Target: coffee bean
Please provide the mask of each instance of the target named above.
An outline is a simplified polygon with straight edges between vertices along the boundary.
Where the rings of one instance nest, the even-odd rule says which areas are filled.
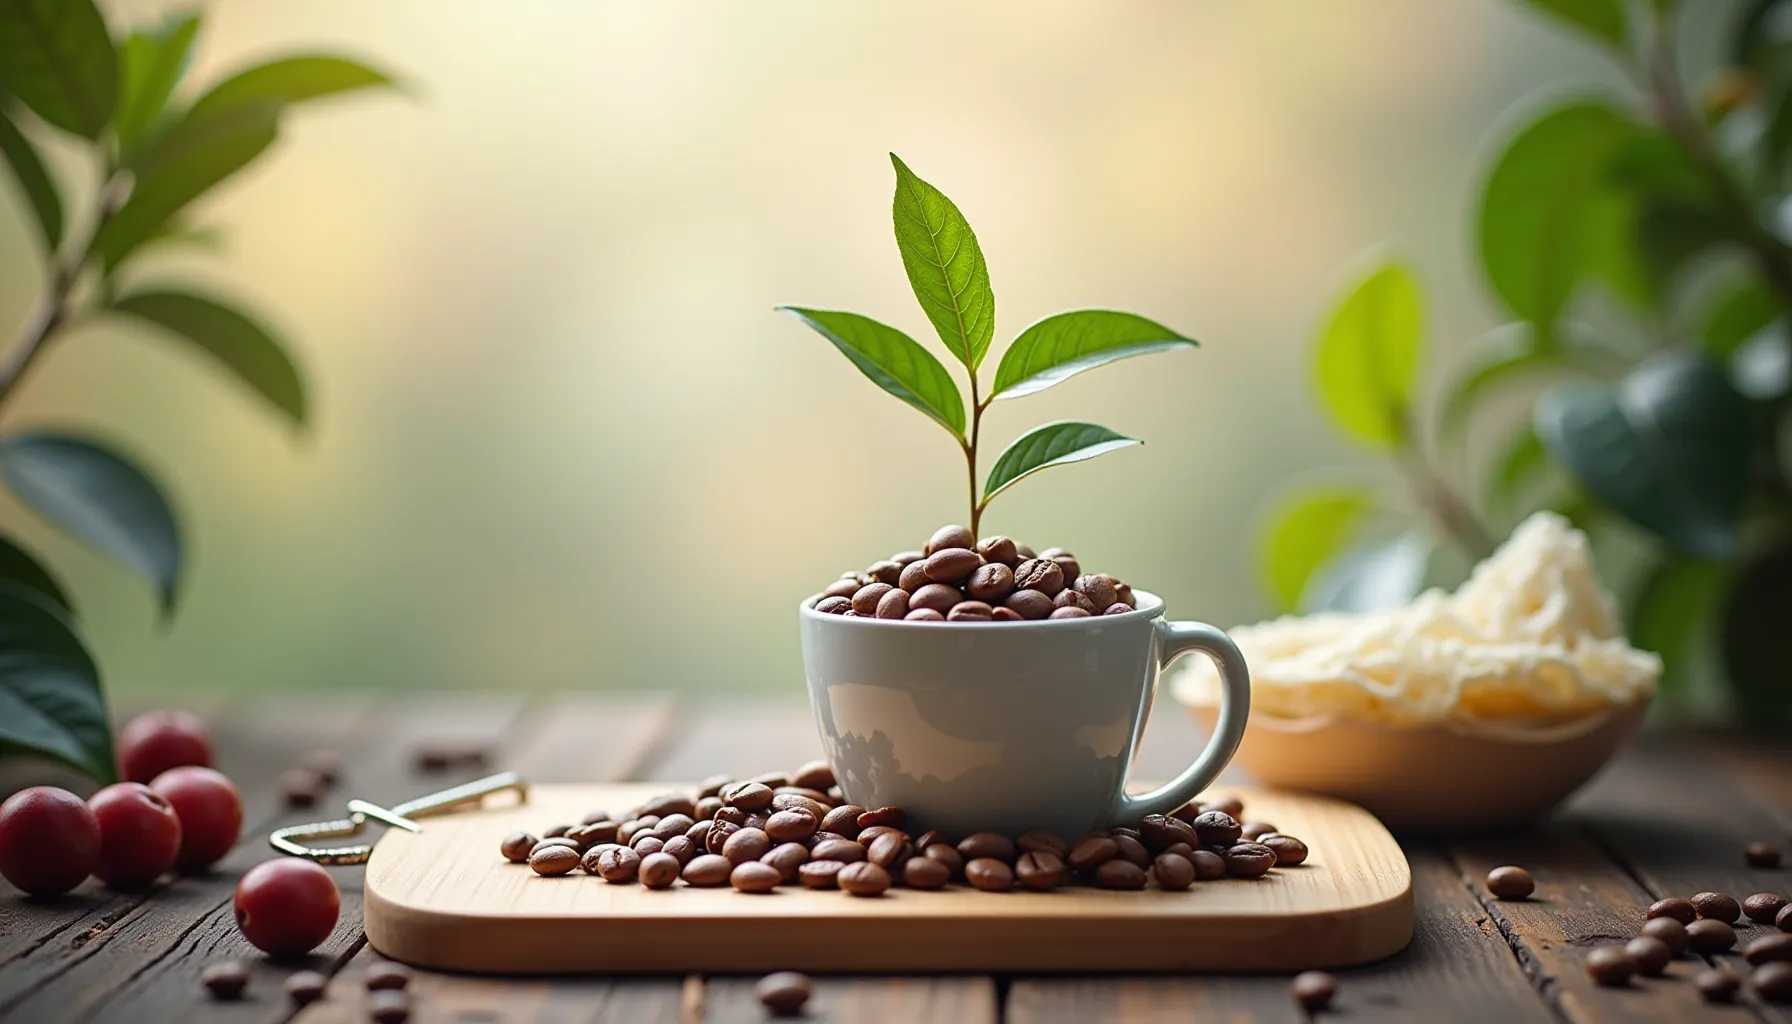
[[[526,863],[535,845],[541,840],[527,832],[514,832],[504,837],[500,845],[501,856],[513,863]]]
[[[719,774],[708,777],[699,784],[698,798],[717,797],[722,789],[734,781],[732,776],[725,774]]]
[[[790,785],[822,793],[825,799],[825,790],[834,785],[836,777],[828,761],[817,760],[804,763],[793,772]]]
[[[800,809],[779,810],[769,817],[764,833],[772,840],[778,842],[800,842],[817,832],[819,823],[816,815],[807,810]]]
[[[411,1008],[408,994],[401,991],[381,991],[369,995],[366,1004],[369,1018],[379,1024],[405,1024],[410,1018]]]
[[[865,860],[867,851],[865,847],[856,841],[846,840],[830,840],[816,845],[810,850],[811,860],[827,860],[854,863]]]
[[[727,859],[717,854],[704,854],[694,858],[684,866],[681,876],[686,883],[694,887],[718,887],[727,883],[733,868]]]
[[[658,890],[670,887],[679,877],[684,866],[677,856],[667,852],[658,852],[642,858],[638,866],[637,875],[640,882],[648,888]]]
[[[896,589],[889,583],[875,582],[858,589],[851,598],[852,610],[862,616],[871,617],[877,615],[880,599]]]
[[[991,858],[1012,864],[1016,856],[1016,844],[1007,837],[993,832],[979,832],[966,837],[955,846],[966,862],[982,858]]]
[[[736,863],[730,874],[730,882],[737,891],[757,894],[770,892],[783,881],[783,876],[778,868],[758,860]]]
[[[930,829],[915,839],[915,848],[919,851],[924,851],[928,846],[947,841],[944,833],[937,829]]]
[[[764,830],[769,821],[769,814],[762,812],[756,812],[747,815],[742,825],[742,829],[755,829],[760,831]]]
[[[876,618],[888,620],[899,620],[904,618],[909,610],[910,595],[906,590],[892,589],[885,592],[878,601],[872,613]]]
[[[1198,815],[1204,810],[1198,801],[1190,801],[1169,812],[1170,816],[1191,824]]]
[[[1772,962],[1764,965],[1755,970],[1751,978],[1754,989],[1764,999],[1773,1003],[1792,1003],[1792,964],[1781,962]]]
[[[1188,843],[1184,842],[1180,842],[1171,844],[1159,853],[1173,853],[1193,861],[1194,848]]]
[[[1711,1003],[1731,1003],[1740,988],[1740,982],[1736,975],[1726,968],[1701,970],[1695,978],[1695,985],[1704,1001]]]
[[[883,867],[867,862],[846,864],[835,877],[838,887],[855,896],[870,897],[882,895],[892,884],[891,876]]]
[[[306,970],[295,972],[286,979],[283,986],[288,998],[295,1007],[306,1006],[322,998],[327,986],[327,979],[320,972]]]
[[[868,847],[866,859],[870,862],[893,872],[899,870],[905,861],[913,855],[912,843],[904,833],[893,831],[878,836]]]
[[[911,593],[908,604],[909,610],[907,618],[913,618],[918,611],[935,611],[943,616],[964,599],[962,592],[957,588],[946,584],[930,583]]]
[[[1678,897],[1671,897],[1657,901],[1650,906],[1646,915],[1648,919],[1669,918],[1689,925],[1698,915],[1691,901]]]
[[[1074,607],[1060,607],[1054,609],[1047,618],[1053,620],[1091,617],[1090,613],[1080,608]]]
[[[850,804],[843,804],[827,812],[822,818],[819,825],[820,830],[839,834],[854,839],[859,831],[858,818],[866,812],[863,808]]]
[[[1103,863],[1095,870],[1094,883],[1098,888],[1120,890],[1135,890],[1144,888],[1147,881],[1147,874],[1145,869],[1129,860],[1117,857]]]
[[[549,877],[566,875],[580,864],[580,855],[576,849],[570,845],[541,846],[532,853],[528,862],[532,870],[539,875]]]
[[[1535,889],[1535,883],[1529,872],[1520,866],[1504,865],[1495,868],[1488,873],[1486,880],[1488,891],[1498,899],[1511,901],[1525,899],[1532,895]]]
[[[935,610],[928,608],[912,609],[904,617],[904,621],[919,622],[946,622],[946,616]]]
[[[873,825],[860,831],[856,841],[867,848],[881,837],[887,834],[898,835],[906,839],[908,834],[901,829],[888,825]]]
[[[1105,616],[1126,614],[1136,610],[1132,605],[1116,602],[1105,609],[1101,614]]]
[[[546,847],[555,846],[571,849],[577,852],[582,852],[578,842],[565,836],[556,836],[539,840],[530,850],[531,857],[537,851]]]
[[[946,616],[948,621],[993,621],[993,609],[986,603],[979,601],[965,601],[953,606]]]
[[[602,843],[617,842],[620,827],[618,822],[606,820],[574,827],[563,837],[573,841],[583,850]],[[690,821],[687,817],[685,820],[687,828]]]
[[[764,977],[755,985],[755,993],[760,1002],[772,1016],[797,1017],[812,996],[812,985],[808,976],[795,972],[777,972]]]
[[[615,848],[605,850],[597,860],[598,875],[608,882],[615,884],[633,884],[637,878],[641,857],[635,850],[628,848]]]
[[[923,560],[927,556],[921,551],[909,550],[896,553],[890,556],[890,560],[904,567],[915,562]]]
[[[700,821],[706,821],[714,818],[718,810],[724,806],[718,796],[710,795],[699,799],[696,806],[696,818]]]
[[[1065,882],[1068,872],[1064,859],[1056,853],[1044,850],[1036,850],[1021,854],[1015,864],[1014,873],[1024,887],[1037,891],[1047,891]]]
[[[994,606],[991,611],[991,622],[1019,622],[1024,620],[1020,614],[1012,609],[1002,606]]]
[[[924,856],[911,856],[903,862],[901,870],[903,879],[910,887],[921,890],[936,890],[944,886],[951,879],[951,869],[940,861]]]
[[[1622,947],[1615,945],[1598,946],[1589,953],[1585,966],[1586,972],[1598,985],[1610,987],[1625,987],[1637,971],[1638,964]]]
[[[892,560],[884,560],[872,563],[865,571],[865,575],[871,577],[874,582],[886,584],[893,587],[899,582],[902,565]]]
[[[929,583],[925,570],[925,558],[904,566],[899,576],[898,588],[911,595]]]
[[[811,812],[818,820],[834,807],[834,802],[827,796],[826,791],[793,785],[775,788],[771,810],[803,809]]]
[[[715,828],[717,823],[713,820],[698,820],[686,833],[686,838],[690,839],[698,847],[700,851],[706,849],[708,833]]]
[[[1222,855],[1228,875],[1239,878],[1258,878],[1265,874],[1274,866],[1276,857],[1274,851],[1260,844],[1248,843],[1241,843],[1232,846]]]
[[[1068,588],[1058,592],[1053,599],[1053,603],[1056,610],[1071,608],[1079,609],[1086,614],[1093,615],[1096,611],[1094,603],[1080,592]]]
[[[775,847],[762,856],[761,861],[777,869],[784,884],[797,881],[799,868],[810,860],[809,850],[800,842],[786,842]]]
[[[401,964],[389,961],[379,961],[369,966],[363,976],[364,987],[369,991],[388,990],[399,990],[407,988],[412,976],[410,969]]]
[[[1277,833],[1268,833],[1260,836],[1257,841],[1262,845],[1269,847],[1276,855],[1276,867],[1284,867],[1300,865],[1308,858],[1309,850],[1305,843],[1297,838]]]
[[[1050,547],[1040,552],[1038,557],[1056,562],[1063,568],[1064,560],[1068,560],[1073,567],[1076,563],[1075,556],[1062,547]],[[1081,574],[1079,567],[1074,571],[1066,570],[1066,579],[1072,579]]]
[[[1111,836],[1116,845],[1118,857],[1142,868],[1148,867],[1151,862],[1151,855],[1140,840],[1130,835],[1121,833],[1117,832]]]
[[[1746,945],[1743,951],[1743,958],[1752,965],[1759,965],[1771,962],[1792,962],[1792,934],[1784,933],[1773,933],[1753,940]]]
[[[1741,916],[1741,907],[1734,898],[1726,894],[1714,892],[1702,892],[1691,897],[1691,902],[1699,917],[1728,923],[1736,921]]]
[[[770,851],[773,844],[771,839],[766,832],[758,828],[747,827],[739,830],[726,838],[720,851],[721,855],[731,863],[737,866],[748,861],[756,861]]]
[[[1792,932],[1792,906],[1788,906],[1780,910],[1775,918],[1774,925],[1780,930],[1786,932]]]
[[[1744,852],[1745,860],[1750,866],[1764,868],[1776,868],[1781,865],[1782,859],[1780,850],[1771,844],[1763,842],[1752,842],[1745,847]]]
[[[906,813],[899,807],[881,807],[860,814],[856,822],[861,830],[880,825],[885,825],[901,829],[906,823]]]
[[[1072,583],[1072,589],[1080,593],[1094,606],[1091,610],[1095,612],[1103,612],[1117,600],[1114,583],[1118,582],[1114,578],[1105,574],[1085,574],[1075,577]]]
[[[1733,948],[1736,942],[1736,935],[1730,924],[1719,920],[1702,918],[1687,926],[1691,951],[1703,954],[1719,953]]]
[[[599,859],[608,851],[622,848],[618,843],[605,843],[596,845],[584,852],[579,862],[579,866],[588,874],[595,876],[599,874],[598,867]]]
[[[1063,859],[1068,853],[1068,844],[1055,834],[1041,830],[1034,830],[1022,834],[1015,841],[1015,848],[1019,853],[1034,852],[1049,852]]]
[[[662,851],[665,843],[657,837],[651,834],[638,835],[631,849],[640,857],[645,857]]]
[[[1041,594],[1048,599],[1053,598],[1064,589],[1065,578],[1061,569],[1056,563],[1046,559],[1031,559],[1020,562],[1014,570],[1016,593],[1030,590]],[[1016,610],[1025,613],[1025,609],[1017,607]]]
[[[1295,976],[1290,985],[1291,992],[1296,1002],[1308,1013],[1315,1013],[1327,1009],[1336,995],[1336,982],[1333,976],[1328,973],[1314,970],[1303,972]]]
[[[1279,832],[1275,825],[1264,822],[1250,821],[1241,823],[1241,838],[1245,840],[1256,841],[1265,835]]]
[[[1640,931],[1641,935],[1658,939],[1667,945],[1674,956],[1684,955],[1690,947],[1690,939],[1686,926],[1676,919],[1664,917],[1647,920]]]
[[[1238,841],[1241,836],[1241,827],[1235,818],[1225,811],[1207,810],[1198,815],[1191,824],[1201,845],[1229,845]]]
[[[315,806],[323,786],[322,780],[312,771],[302,768],[294,768],[283,773],[280,777],[280,786],[286,806],[293,808],[303,808]]]
[[[712,822],[704,837],[704,848],[708,853],[721,854],[728,838],[740,831],[742,826],[719,819]]]
[[[1192,844],[1197,841],[1196,833],[1187,823],[1166,815],[1149,815],[1141,820],[1139,827],[1140,838],[1148,850],[1158,854],[1175,843],[1183,842]]]
[[[1005,892],[1012,888],[1014,881],[1014,871],[1007,863],[993,858],[982,857],[966,860],[963,869],[964,877],[968,883],[979,890],[991,892]]]
[[[1153,861],[1152,870],[1160,888],[1172,891],[1186,890],[1196,881],[1196,868],[1190,859],[1178,853],[1165,852],[1158,855]]]
[[[992,604],[1001,602],[1015,590],[1014,577],[1011,567],[1000,562],[991,562],[975,569],[966,585],[966,591],[971,598]]]
[[[774,795],[771,787],[759,782],[744,782],[725,789],[720,795],[725,805],[750,813],[769,807]]]
[[[1111,837],[1090,835],[1080,840],[1070,848],[1067,857],[1069,864],[1077,870],[1090,870],[1118,856],[1118,846]]]
[[[1117,581],[1115,585],[1117,602],[1125,604],[1130,608],[1136,608],[1137,604],[1133,590],[1131,586],[1122,581]]]
[[[798,866],[798,880],[805,888],[820,889],[831,889],[836,887],[836,876],[847,864],[838,860],[811,860]]]
[[[419,769],[427,772],[440,771],[456,766],[478,767],[489,762],[491,752],[486,745],[462,741],[446,740],[425,741],[413,748],[414,765]]]
[[[638,810],[635,816],[640,818],[651,817],[663,818],[675,815],[682,815],[689,818],[694,816],[695,808],[694,798],[684,793],[666,793],[655,796],[643,804]]]
[[[1124,826],[1119,826],[1108,829],[1107,834],[1111,837],[1128,836],[1134,839],[1141,839],[1141,835],[1137,829]]]
[[[939,842],[926,847],[923,852],[923,856],[937,861],[947,867],[952,877],[956,878],[962,876],[964,863],[964,858],[957,851],[955,847],[944,842]]]
[[[234,1000],[239,998],[245,990],[249,981],[249,974],[242,964],[234,960],[230,960],[208,965],[202,972],[201,977],[202,984],[216,1000]]]
[[[814,610],[821,614],[840,615],[852,610],[851,594],[856,593],[858,587],[849,581],[841,581],[847,588],[847,593],[832,593],[825,597],[814,606]],[[836,584],[830,591],[836,590],[841,584]]]
[[[1782,909],[1789,904],[1785,896],[1775,893],[1756,893],[1746,898],[1742,903],[1742,913],[1752,921],[1763,924],[1771,924]]]
[[[956,525],[948,525],[940,528],[934,533],[923,550],[926,555],[930,555],[940,550],[954,548],[970,549],[975,545],[975,538],[967,527]]]
[[[1202,812],[1214,811],[1224,813],[1236,819],[1242,818],[1243,810],[1243,803],[1238,797],[1231,795],[1216,795],[1211,799],[1201,802],[1198,809]]]
[[[936,583],[951,584],[962,584],[969,579],[976,570],[983,565],[983,559],[975,551],[961,547],[938,549],[929,556],[925,564],[925,572],[928,579]]]
[[[1039,590],[1027,589],[1015,591],[1007,596],[1003,606],[1016,613],[1024,620],[1038,620],[1047,618],[1054,609],[1052,599]]]
[[[1646,936],[1640,936],[1630,940],[1624,947],[1625,952],[1635,961],[1640,974],[1651,977],[1660,976],[1673,958],[1674,954],[1669,946],[1659,939]]]
[[[660,819],[656,816],[650,816],[632,818],[623,822],[618,826],[616,842],[626,846],[631,844],[636,835],[645,832],[650,833],[652,829],[658,825]]]

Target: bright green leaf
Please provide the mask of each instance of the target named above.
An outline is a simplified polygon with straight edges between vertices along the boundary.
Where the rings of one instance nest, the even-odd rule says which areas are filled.
[[[1315,366],[1321,398],[1334,419],[1352,436],[1380,447],[1398,447],[1407,440],[1409,404],[1421,350],[1422,315],[1418,286],[1409,271],[1398,263],[1385,263],[1373,271],[1354,288],[1332,314],[1318,338]]]
[[[1062,421],[1036,427],[1012,443],[998,456],[987,477],[983,499],[985,503],[1010,486],[1029,475],[1050,467],[1084,461],[1118,449],[1143,443],[1092,423]]]
[[[1154,322],[1134,314],[1102,310],[1083,310],[1053,315],[1035,323],[1020,334],[1003,355],[992,388],[991,398],[1012,399],[1036,393],[1079,373],[1124,358],[1177,348],[1193,347],[1198,343]]]
[[[134,464],[106,448],[77,437],[43,432],[12,434],[0,440],[0,475],[24,503],[76,538],[140,573],[156,587],[165,613],[172,608],[181,578],[182,546],[174,514],[156,483]]]
[[[97,667],[65,613],[40,594],[4,583],[0,586],[0,684],[0,750],[17,750],[59,760],[106,784],[116,779],[111,731]]]
[[[133,32],[123,43],[119,53],[120,73],[120,92],[115,127],[120,150],[128,154],[136,148],[138,142],[163,113],[173,90],[188,66],[200,24],[199,14],[178,14],[151,32]]]
[[[305,387],[295,366],[277,341],[256,322],[236,310],[205,297],[177,291],[145,291],[119,298],[110,305],[113,309],[154,323],[194,344],[298,424],[304,424],[306,415]]]
[[[1626,51],[1628,34],[1626,14],[1623,0],[1524,0],[1531,6],[1586,33],[1601,42],[1611,46],[1622,52]]]
[[[54,253],[60,244],[63,226],[63,212],[58,192],[35,149],[5,112],[0,108],[0,148],[33,210],[48,252]]]
[[[1634,647],[1659,654],[1663,661],[1662,687],[1669,691],[1683,689],[1692,667],[1691,661],[1697,639],[1711,620],[1710,610],[1726,588],[1732,571],[1722,563],[1670,557],[1656,565],[1640,587],[1632,608],[1627,636]]]
[[[1278,611],[1288,612],[1299,606],[1302,594],[1318,570],[1349,543],[1375,505],[1374,493],[1366,488],[1338,485],[1306,490],[1287,495],[1272,513],[1259,550],[1262,573]]]
[[[914,293],[948,350],[975,374],[992,341],[995,309],[986,263],[971,227],[952,201],[931,185],[914,175],[898,157],[890,155],[898,177],[893,202],[893,220],[901,257]]]
[[[1475,408],[1484,397],[1510,384],[1529,378],[1556,376],[1564,372],[1588,374],[1597,372],[1603,364],[1589,354],[1572,348],[1540,349],[1534,345],[1533,336],[1528,332],[1518,343],[1500,350],[1478,364],[1451,387],[1446,395],[1439,432],[1446,438],[1458,435],[1466,425]]]
[[[270,101],[282,105],[368,88],[392,86],[393,80],[383,73],[350,60],[329,56],[310,55],[280,59],[248,68],[215,86],[194,102],[192,114],[205,115],[243,106],[251,106]]]
[[[1714,303],[1704,321],[1698,337],[1706,350],[1720,357],[1732,355],[1748,341],[1764,330],[1778,318],[1781,311],[1779,305],[1770,292],[1751,276],[1738,284]]]
[[[964,438],[965,414],[962,397],[950,375],[936,358],[901,331],[854,313],[793,307],[778,307],[802,320],[828,340],[878,386],[939,422],[957,437]]]
[[[98,138],[112,117],[117,89],[117,65],[104,20],[91,0],[0,0],[0,87],[13,94],[45,121],[87,138]]]
[[[1331,612],[1363,613],[1387,610],[1405,605],[1423,589],[1432,548],[1431,542],[1419,531],[1410,531],[1395,538],[1365,542],[1349,548],[1329,560],[1313,573],[1304,587],[1297,609],[1300,613]]]
[[[0,535],[0,585],[12,585],[38,593],[72,615],[74,610],[64,588],[50,572],[31,554],[9,538]]]

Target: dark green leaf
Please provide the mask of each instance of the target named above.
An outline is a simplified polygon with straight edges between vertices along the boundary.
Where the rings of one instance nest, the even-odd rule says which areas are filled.
[[[1784,0],[1752,0],[1743,16],[1737,20],[1731,52],[1731,63],[1738,66],[1761,68],[1764,55],[1786,39],[1787,31],[1786,19],[1780,9]]]
[[[1626,11],[1622,0],[1525,0],[1530,6],[1578,29],[1595,39],[1623,52],[1627,45]]]
[[[1773,323],[1780,313],[1780,308],[1770,292],[1751,276],[1736,285],[1732,290],[1716,301],[1707,315],[1699,335],[1704,348],[1716,356],[1729,356],[1738,350],[1743,344]]]
[[[972,229],[951,199],[915,175],[894,153],[890,155],[898,177],[893,202],[893,220],[901,257],[914,293],[945,345],[974,374],[988,350],[993,334],[994,300],[985,261]]]
[[[1335,485],[1287,494],[1272,513],[1260,547],[1260,570],[1278,610],[1285,612],[1295,610],[1315,573],[1350,542],[1375,504],[1374,493],[1365,487]]]
[[[361,89],[392,86],[393,80],[381,72],[352,61],[330,56],[311,55],[286,58],[247,68],[209,90],[194,103],[191,113],[203,116],[245,106],[253,106],[268,102],[284,105]]]
[[[1527,423],[1495,461],[1487,486],[1488,500],[1509,509],[1513,507],[1521,492],[1533,481],[1543,474],[1550,466],[1549,453],[1533,428]]]
[[[1327,410],[1350,435],[1379,447],[1396,447],[1406,442],[1411,394],[1421,352],[1422,314],[1418,285],[1404,265],[1389,262],[1378,267],[1352,289],[1330,317],[1318,338],[1315,365],[1318,386]]]
[[[991,398],[1012,399],[1036,393],[1079,373],[1123,358],[1183,347],[1193,347],[1198,343],[1154,322],[1134,314],[1102,310],[1083,310],[1052,315],[1030,326],[1018,336],[1003,355],[991,390]]]
[[[1666,131],[1639,126],[1622,138],[1613,151],[1605,169],[1608,180],[1614,185],[1653,199],[1700,203],[1710,199],[1709,180],[1681,143]]]
[[[0,585],[11,585],[37,592],[73,616],[73,606],[64,589],[51,573],[28,552],[10,539],[0,535]]]
[[[137,181],[129,199],[102,227],[94,244],[109,272],[193,200],[248,164],[274,141],[277,131],[278,103],[266,102],[197,118],[189,114],[145,157],[137,172]]]
[[[1393,539],[1369,542],[1350,548],[1320,568],[1308,583],[1299,606],[1301,613],[1332,612],[1366,613],[1400,607],[1411,601],[1423,588],[1432,546],[1421,533],[1410,531]]]
[[[1634,601],[1628,631],[1632,646],[1657,653],[1663,661],[1662,689],[1670,691],[1683,689],[1690,672],[1696,640],[1711,620],[1711,608],[1728,583],[1731,569],[1721,563],[1670,557],[1656,565],[1642,584]]]
[[[984,491],[985,502],[1028,475],[1050,467],[1088,460],[1111,451],[1143,443],[1092,423],[1061,421],[1037,427],[1012,443],[997,459],[989,472]]]
[[[901,331],[854,313],[793,307],[778,307],[780,311],[791,313],[826,338],[878,386],[936,420],[961,440],[964,434],[965,416],[962,397],[949,374],[936,358]]]
[[[1792,633],[1792,546],[1768,550],[1742,568],[1724,606],[1721,631],[1722,659],[1735,699],[1737,719],[1756,727],[1767,727],[1792,721],[1792,690],[1786,673],[1785,638]]]
[[[1527,378],[1552,377],[1564,372],[1579,373],[1595,373],[1601,364],[1592,355],[1572,348],[1538,349],[1534,344],[1532,335],[1527,331],[1516,343],[1497,351],[1479,364],[1450,388],[1445,400],[1440,431],[1445,438],[1457,435],[1466,425],[1475,407],[1484,396],[1504,386]]]
[[[91,0],[0,0],[0,86],[17,97],[45,121],[87,138],[98,138],[112,117],[117,89],[117,65],[104,21]]]
[[[63,212],[58,192],[35,149],[4,111],[0,108],[0,151],[5,157],[34,212],[48,252],[54,253],[60,244],[63,226]]]
[[[106,784],[115,780],[115,770],[110,726],[97,668],[65,613],[40,594],[0,583],[0,685],[0,749],[14,749],[59,760]]]
[[[1783,328],[1776,325],[1757,334],[1736,351],[1730,362],[1730,380],[1738,391],[1747,398],[1766,402],[1775,401],[1792,391],[1792,342]]]
[[[1693,257],[1728,240],[1730,236],[1719,215],[1711,208],[1678,201],[1645,201],[1638,204],[1628,248],[1640,256],[1641,268],[1654,291],[1664,291],[1671,280]]]
[[[0,474],[22,501],[68,533],[144,575],[157,589],[165,612],[171,609],[180,583],[182,548],[175,517],[157,485],[141,469],[112,451],[81,438],[41,432],[12,434],[0,440]]]
[[[1600,200],[1608,196],[1605,170],[1615,151],[1638,130],[1624,114],[1604,103],[1580,102],[1551,111],[1529,125],[1509,143],[1485,184],[1479,214],[1479,242],[1483,267],[1494,290],[1513,314],[1547,328],[1561,312],[1579,282],[1596,268],[1598,259],[1622,248],[1611,245],[1614,225],[1623,223],[1622,210]]]
[[[1717,365],[1696,352],[1675,349],[1645,361],[1616,387],[1576,385],[1554,387],[1541,396],[1536,406],[1535,427],[1547,446],[1601,502],[1695,557],[1724,558],[1735,552],[1737,525],[1746,489],[1749,454],[1747,405]]]
[[[119,53],[120,89],[115,127],[120,150],[130,154],[138,142],[163,113],[173,89],[186,70],[200,23],[199,14],[184,13],[176,15],[154,30],[147,32],[133,32],[123,43]]]
[[[191,342],[297,423],[304,424],[306,415],[305,389],[298,371],[277,341],[261,326],[238,311],[201,296],[175,291],[145,291],[126,296],[111,303],[114,310],[150,321]]]

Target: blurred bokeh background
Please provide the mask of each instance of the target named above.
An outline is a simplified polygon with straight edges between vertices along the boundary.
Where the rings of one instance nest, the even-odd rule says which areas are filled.
[[[77,426],[119,438],[168,485],[184,514],[192,561],[177,616],[159,626],[148,587],[0,496],[0,518],[64,573],[114,692],[185,688],[641,687],[794,692],[802,686],[793,606],[828,581],[963,519],[962,463],[946,435],[868,384],[821,339],[771,308],[783,301],[856,310],[929,338],[890,236],[891,150],[956,200],[978,232],[997,294],[997,347],[1039,316],[1085,305],[1135,310],[1200,339],[1201,350],[1122,363],[993,412],[985,424],[995,448],[1037,422],[1074,415],[1144,438],[1146,446],[1025,482],[994,506],[985,528],[1077,552],[1084,563],[1165,595],[1174,613],[1230,625],[1269,613],[1252,555],[1263,504],[1280,481],[1322,465],[1380,463],[1325,429],[1308,366],[1309,340],[1354,259],[1377,246],[1406,255],[1428,288],[1432,379],[1495,320],[1471,258],[1473,205],[1491,142],[1530,97],[1614,88],[1620,76],[1587,47],[1501,0],[1218,3],[599,4],[215,0],[209,4],[192,81],[206,82],[253,58],[312,49],[351,54],[404,79],[406,94],[356,94],[296,113],[273,153],[204,202],[199,221],[223,228],[227,255],[166,253],[132,272],[140,282],[176,272],[258,308],[302,360],[317,411],[298,434],[185,351],[118,323],[82,327],[43,361],[7,413],[8,424]],[[11,184],[0,190],[0,314],[9,337],[43,283],[27,209]],[[1715,48],[1718,3],[1685,13],[1689,62]],[[161,17],[178,5],[124,0],[105,5],[115,28]],[[77,153],[44,139],[54,170],[80,181]]]

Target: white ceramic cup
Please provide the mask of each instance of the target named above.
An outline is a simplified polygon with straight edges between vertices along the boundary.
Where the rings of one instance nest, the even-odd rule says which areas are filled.
[[[911,830],[938,828],[957,838],[978,830],[1010,834],[1042,828],[1067,838],[1174,809],[1196,796],[1219,775],[1239,744],[1248,715],[1250,692],[1245,658],[1222,631],[1205,623],[1164,621],[1162,599],[1136,589],[1137,610],[1126,614],[1021,622],[908,622],[817,613],[813,596],[798,608],[810,698],[827,756],[848,801],[867,808],[898,806],[908,813]],[[1222,678],[1220,715],[1205,749],[1173,781],[1141,796],[1126,794],[1128,770],[1152,705],[1160,670],[1189,651],[1212,657]]]

